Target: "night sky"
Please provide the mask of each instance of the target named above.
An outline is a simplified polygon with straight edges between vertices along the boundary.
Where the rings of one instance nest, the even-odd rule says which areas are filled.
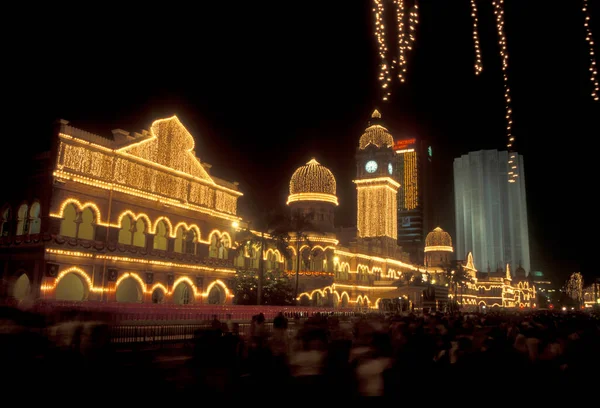
[[[376,78],[377,59],[371,0],[306,0],[280,2],[205,1],[186,6],[173,1],[158,7],[77,9],[52,6],[24,19],[8,38],[5,54],[4,95],[11,108],[5,122],[12,137],[5,137],[5,144],[20,153],[3,152],[3,164],[17,164],[26,152],[46,148],[48,141],[46,129],[60,117],[77,127],[108,136],[115,127],[134,132],[148,128],[154,119],[176,114],[196,139],[196,151],[201,160],[212,164],[213,175],[239,182],[244,195],[239,204],[243,216],[263,208],[284,207],[289,179],[296,168],[314,158],[332,170],[337,180],[340,206],[335,218],[340,226],[355,224],[354,153],[373,107],[378,107],[395,139],[417,137],[431,140],[436,167],[436,203],[439,226],[453,233],[452,159],[479,149],[503,149],[506,143],[504,102],[495,23],[491,2],[478,1],[483,73],[476,77],[469,0],[421,0],[415,48],[409,55],[407,83],[393,82],[391,101],[381,104]],[[581,271],[586,279],[598,274],[600,263],[591,260],[597,222],[592,195],[597,183],[593,137],[600,135],[600,102],[592,102],[589,63],[580,0],[564,0],[555,2],[506,0],[506,26],[516,148],[525,161],[532,267],[562,281],[570,272]],[[600,1],[590,0],[594,36],[600,34]],[[388,47],[394,51],[394,35],[388,35]],[[16,22],[23,10],[13,10]]]

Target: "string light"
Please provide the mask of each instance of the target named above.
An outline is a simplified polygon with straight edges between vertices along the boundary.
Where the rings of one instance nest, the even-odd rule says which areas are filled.
[[[378,80],[380,81],[380,86],[383,91],[382,96],[382,101],[387,101],[390,94],[389,88],[391,80],[390,75],[390,68],[388,64],[386,55],[388,51],[385,38],[385,27],[383,19],[384,13],[384,9],[383,0],[373,0],[375,5],[373,11],[375,15],[375,35],[377,39],[380,59]]]
[[[509,154],[508,169],[508,182],[514,183],[518,175],[518,170],[517,166],[518,160],[514,151],[514,142],[515,138],[512,133],[512,113],[510,88],[508,82],[508,57],[506,37],[504,31],[504,0],[494,0],[493,4],[496,17],[496,21],[500,54],[502,61],[502,68],[504,91],[506,114],[505,118],[507,123],[506,128],[508,141],[507,146]]]
[[[417,0],[415,1],[409,13],[409,31],[407,36],[405,35],[406,48],[411,51],[415,40],[416,26],[419,22],[418,17],[419,19],[418,11],[419,9]]]
[[[219,180],[219,185],[211,178],[193,152],[194,144],[193,138],[177,117],[173,117],[154,121],[149,132],[145,132],[140,136],[143,140],[115,150],[87,140],[95,140],[99,137],[64,124],[60,134],[59,159],[55,176],[64,179],[122,192],[156,201],[160,201],[198,211],[213,213],[227,219],[234,217],[237,210],[237,198],[242,195],[234,184]]]
[[[403,181],[403,187],[400,192],[400,198],[403,210],[411,210],[417,207],[419,198],[418,179],[417,180],[418,170],[417,156],[414,149],[402,149],[396,151],[400,158],[399,162],[402,167]]]
[[[398,77],[401,82],[405,82],[406,66],[405,47],[406,49],[405,41],[404,12],[404,0],[393,0],[396,7],[397,28],[398,34]]]
[[[476,0],[471,0],[471,15],[473,19],[473,36],[475,52],[475,74],[478,75],[482,72],[483,67],[482,66],[482,62],[480,44],[478,30],[478,18]]]
[[[290,180],[289,189],[290,194],[288,198],[287,204],[299,201],[320,201],[329,202],[338,205],[338,201],[336,195],[336,183],[335,178],[329,169],[319,163],[314,158],[304,165],[300,167],[295,171]]]
[[[588,0],[583,0],[583,5],[582,10],[585,16],[584,25],[586,32],[586,40],[589,46],[590,66],[589,70],[590,72],[590,80],[592,84],[593,88],[591,95],[594,100],[597,101],[599,100],[599,85],[597,77],[598,72],[597,71],[596,60],[594,50],[594,44],[592,32],[590,24],[591,16],[588,5]]]
[[[357,196],[358,201],[357,210],[357,228],[359,237],[377,237],[386,236],[397,240],[397,194],[400,184],[388,177],[381,177],[372,179],[354,180],[354,182],[357,186]]]

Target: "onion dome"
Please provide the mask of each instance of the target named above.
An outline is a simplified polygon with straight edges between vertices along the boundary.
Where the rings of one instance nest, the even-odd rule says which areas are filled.
[[[336,193],[336,182],[335,178],[330,170],[318,163],[314,158],[307,163],[296,170],[291,177],[289,188],[289,195],[287,203],[302,201],[320,201],[329,202],[338,205]]]
[[[381,114],[376,108],[372,113],[369,125],[364,132],[359,141],[359,149],[364,149],[371,144],[379,148],[384,147],[393,147],[394,141],[392,136],[388,129],[381,125]]]
[[[434,230],[429,233],[426,237],[425,243],[425,247],[424,251],[427,252],[441,251],[446,252],[453,252],[452,241],[449,233],[443,231],[440,227],[436,227]]]

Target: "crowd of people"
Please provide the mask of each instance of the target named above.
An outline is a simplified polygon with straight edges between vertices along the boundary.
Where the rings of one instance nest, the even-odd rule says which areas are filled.
[[[466,393],[470,396],[503,390],[503,398],[517,398],[518,390],[534,389],[538,384],[546,389],[583,386],[594,383],[600,365],[600,316],[595,313],[550,311],[500,311],[483,314],[460,312],[445,314],[364,314],[349,318],[318,314],[309,318],[278,316],[268,322],[261,313],[253,317],[248,330],[240,331],[243,322],[213,320],[195,336],[192,356],[185,365],[187,382],[169,390],[201,395],[245,395],[261,389],[273,395],[317,398],[323,395],[336,396],[340,398],[375,397],[401,398],[418,393],[432,400],[438,397]],[[126,363],[135,370],[122,370],[123,361],[116,358],[114,349],[69,341],[77,330],[95,331],[95,338],[107,345],[109,333],[103,325],[54,325],[40,337],[39,332],[21,327],[43,327],[44,321],[37,316],[14,315],[7,317],[5,312],[1,331],[3,367],[13,374],[8,384],[15,386],[39,377],[39,385],[50,391],[64,384],[67,377],[70,385],[87,389],[95,382],[107,382],[124,389],[133,383],[156,390],[167,386],[163,374],[149,361],[135,356]],[[49,332],[53,337],[53,353],[47,354]],[[28,319],[26,324],[14,324],[24,316]]]
[[[529,390],[536,385],[544,387],[582,386],[595,380],[600,364],[600,316],[589,313],[571,313],[546,311],[518,312],[465,313],[418,315],[414,314],[385,316],[378,314],[360,316],[346,320],[324,315],[314,316],[300,323],[295,318],[292,326],[283,314],[274,319],[271,329],[260,315],[253,317],[250,332],[246,339],[225,332],[217,338],[236,339],[228,342],[219,355],[229,355],[222,390],[250,390],[263,387],[288,395],[300,389],[304,397],[321,395],[325,392],[345,397],[379,396],[400,398],[408,392],[412,394],[418,390],[433,398],[432,390],[469,389],[471,394],[499,388],[512,393],[521,386]],[[208,347],[197,354],[197,364],[205,364]]]

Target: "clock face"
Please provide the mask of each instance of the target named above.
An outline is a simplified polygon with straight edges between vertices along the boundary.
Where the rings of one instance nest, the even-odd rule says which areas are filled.
[[[377,170],[378,166],[376,161],[372,160],[371,160],[367,162],[365,166],[365,170],[370,173],[374,173]]]
[[[391,163],[389,163],[388,166],[388,171],[391,176],[393,172],[393,167]]]

